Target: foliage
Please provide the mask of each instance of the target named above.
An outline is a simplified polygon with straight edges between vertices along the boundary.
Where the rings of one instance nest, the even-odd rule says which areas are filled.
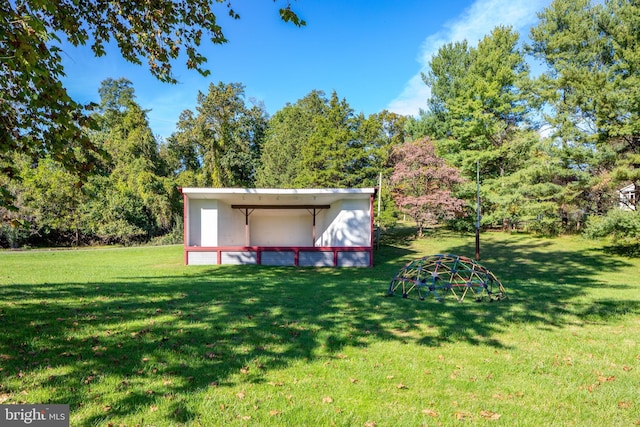
[[[101,163],[100,174],[91,177],[82,189],[88,201],[83,205],[82,217],[84,230],[88,238],[94,238],[103,243],[130,243],[146,241],[171,229],[174,217],[180,211],[179,198],[175,183],[168,173],[168,166],[160,154],[157,142],[148,124],[147,113],[135,101],[135,91],[127,79],[106,79],[99,90],[101,98],[99,109],[94,118],[99,127],[91,136],[98,146],[102,146],[107,155]]]
[[[336,92],[328,99],[319,91],[313,91],[293,105],[288,105],[271,118],[256,180],[260,187],[286,187],[290,188],[313,187],[327,188],[372,186],[376,184],[380,173],[388,174],[391,148],[404,139],[404,117],[385,111],[366,117],[362,114],[355,114],[345,99],[340,100]]]
[[[62,0],[62,1],[19,0],[2,2],[0,10],[0,173],[12,179],[19,178],[18,171],[10,164],[10,153],[19,152],[36,160],[46,155],[59,162],[82,180],[95,168],[93,157],[101,153],[85,132],[92,122],[87,114],[91,105],[83,106],[72,100],[60,80],[64,73],[59,45],[63,37],[73,46],[84,45],[89,42],[95,55],[99,57],[106,54],[105,45],[113,40],[126,60],[139,65],[146,58],[151,74],[162,81],[175,83],[176,79],[172,74],[172,62],[182,56],[186,59],[186,66],[206,76],[210,72],[203,67],[207,59],[197,51],[205,36],[211,43],[220,44],[228,42],[217,21],[216,7],[225,7],[232,18],[239,19],[230,2],[213,2],[202,0],[186,0],[151,2],[124,1],[116,2]],[[307,24],[287,5],[279,9],[281,20],[300,26]],[[11,206],[13,197],[5,185],[0,190],[0,206]]]
[[[613,209],[603,216],[590,216],[583,234],[592,239],[610,238],[613,243],[621,246],[636,245],[640,245],[640,214],[638,211],[617,209]]]
[[[640,44],[637,37],[637,29],[640,10],[636,2],[628,1],[610,1],[594,5],[588,0],[574,1],[556,0],[539,15],[540,23],[531,30],[532,42],[528,49],[533,55],[546,63],[549,69],[536,80],[536,91],[547,106],[545,117],[552,127],[555,136],[562,144],[578,166],[582,164],[581,154],[585,151],[597,151],[589,166],[594,176],[598,176],[605,182],[612,179],[620,186],[640,181],[640,163],[638,156],[640,149],[640,104],[638,100],[640,53]]]
[[[447,138],[447,143],[439,146],[439,152],[450,158],[470,177],[475,170],[475,163],[479,155],[484,156],[483,167],[494,176],[502,176],[515,166],[504,161],[505,148],[525,121],[528,108],[524,92],[528,79],[528,70],[522,52],[517,48],[518,34],[507,28],[497,27],[474,48],[468,46],[466,42],[444,45],[433,58],[429,75],[423,77],[432,90],[432,96],[429,101],[430,113],[439,128],[433,128],[432,133],[438,139]]]
[[[503,228],[516,227],[547,234],[579,230],[585,215],[605,213],[615,205],[616,190],[625,184],[638,182],[639,159],[636,128],[638,123],[637,90],[639,47],[633,28],[637,27],[638,7],[634,2],[624,1],[592,5],[588,0],[580,1],[556,0],[539,14],[539,23],[531,29],[532,43],[523,49],[518,47],[518,35],[508,28],[497,27],[474,47],[463,41],[444,45],[432,59],[429,72],[422,76],[431,91],[427,110],[411,124],[410,133],[435,137],[438,153],[461,170],[464,176],[472,178],[477,160],[481,165],[484,225],[501,224]],[[530,80],[524,57],[525,51],[548,66],[536,80]],[[530,133],[541,117],[550,139]],[[471,195],[470,189],[463,188],[461,194]]]
[[[294,104],[288,104],[281,110],[277,112],[270,118],[258,169],[256,173],[256,186],[262,188],[297,188],[296,178],[301,173],[302,163],[302,151],[315,131],[315,119],[326,114],[326,99],[323,92],[314,90]]]
[[[98,150],[82,130],[91,125],[87,113],[89,106],[82,106],[71,99],[60,81],[63,74],[61,63],[61,49],[52,44],[59,40],[56,30],[50,27],[52,22],[44,17],[47,13],[43,4],[37,8],[41,12],[33,11],[28,3],[4,1],[0,6],[0,174],[11,180],[20,179],[20,171],[12,162],[12,155],[17,154],[27,156],[33,161],[46,156],[78,175],[78,180],[82,180],[93,168],[93,156]],[[14,208],[15,195],[10,192],[4,183],[0,188],[0,207]],[[70,16],[53,22],[64,25],[74,25]],[[59,10],[51,3],[47,9]],[[65,13],[62,7],[59,13]]]
[[[217,85],[210,84],[209,91],[206,95],[200,92],[198,98],[197,115],[187,109],[181,114],[177,132],[170,137],[165,150],[172,163],[174,173],[178,173],[178,182],[182,185],[225,187],[254,187],[255,171],[261,151],[267,124],[266,113],[261,105],[247,106],[245,102],[244,85],[237,83],[225,84],[221,82]]]
[[[630,184],[640,189],[640,44],[637,37],[640,13],[637,2],[627,0],[603,2],[556,0],[540,12],[528,45],[522,46],[519,36],[511,27],[496,27],[475,45],[465,40],[443,45],[433,57],[423,79],[432,93],[419,117],[403,117],[384,111],[369,116],[353,111],[347,100],[315,90],[269,117],[260,103],[246,102],[242,83],[210,85],[208,94],[199,93],[196,111],[183,111],[175,133],[166,141],[157,141],[148,125],[147,111],[136,103],[134,89],[126,79],[108,79],[100,89],[100,103],[83,106],[71,100],[59,80],[63,73],[59,46],[65,38],[73,45],[91,43],[96,55],[102,55],[106,43],[115,41],[126,58],[137,63],[147,60],[154,76],[172,82],[171,63],[182,58],[201,73],[207,74],[197,48],[207,32],[216,44],[227,42],[215,19],[221,11],[238,18],[230,3],[203,3],[199,0],[147,3],[123,2],[105,5],[93,2],[21,0],[0,4],[0,215],[7,224],[0,229],[0,244],[7,246],[147,241],[172,232],[176,216],[182,215],[176,186],[305,187],[357,187],[377,185],[381,173],[385,188],[395,170],[391,150],[406,141],[433,140],[438,155],[468,180],[455,185],[453,196],[466,201],[458,217],[448,219],[449,225],[463,231],[473,223],[464,214],[474,214],[476,165],[480,163],[483,226],[532,231],[549,235],[580,230],[587,215],[604,216],[617,205],[617,189]],[[393,224],[399,212],[383,189],[382,226]],[[281,9],[281,19],[299,26],[305,24],[287,5]],[[545,67],[535,79],[530,78],[525,53]],[[631,240],[634,231],[623,227]]]
[[[43,159],[34,168],[27,162],[21,162],[21,174],[23,178],[20,188],[20,212],[24,220],[28,220],[31,225],[29,232],[31,238],[36,237],[42,243],[56,244],[62,241],[66,241],[79,244],[81,223],[80,216],[82,204],[86,202],[75,176],[61,167],[59,163],[48,157]]]
[[[408,215],[417,223],[419,237],[425,226],[434,224],[439,221],[450,219],[462,213],[465,201],[454,197],[454,187],[463,182],[457,170],[446,165],[443,159],[437,156],[432,142],[426,138],[421,140],[406,142],[394,148],[393,157],[394,171],[390,178],[393,189],[393,196],[400,210]]]
[[[174,180],[167,175],[167,167],[159,152],[157,143],[149,127],[146,112],[134,101],[135,95],[131,83],[125,79],[106,79],[100,89],[101,101],[92,118],[97,127],[90,135],[92,142],[104,155],[94,161],[95,170],[82,186],[75,175],[64,168],[48,155],[34,163],[28,156],[15,154],[13,163],[20,173],[22,180],[11,182],[12,193],[16,196],[14,203],[19,209],[15,212],[5,211],[5,216],[13,222],[2,230],[6,244],[13,246],[28,244],[37,246],[78,245],[94,242],[128,244],[145,241],[170,231],[175,218],[181,211],[180,200]]]
[[[475,180],[478,161],[480,165],[485,195],[483,199],[484,223],[491,224],[497,222],[506,228],[512,214],[508,215],[512,199],[510,175],[520,170],[528,157],[529,145],[534,140],[525,130],[531,106],[528,100],[527,89],[529,80],[528,69],[522,52],[517,45],[519,36],[509,28],[497,27],[474,47],[463,41],[444,45],[432,59],[429,72],[422,78],[431,87],[431,97],[428,101],[429,109],[421,118],[423,129],[413,125],[416,132],[425,132],[435,137],[438,154],[460,170],[464,177]],[[474,200],[475,193],[469,184],[462,189],[469,201]],[[465,224],[456,225],[464,228]]]

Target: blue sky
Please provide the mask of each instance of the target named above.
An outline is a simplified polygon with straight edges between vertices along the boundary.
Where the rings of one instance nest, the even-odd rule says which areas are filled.
[[[180,82],[175,85],[158,82],[149,72],[145,62],[141,67],[124,61],[116,49],[110,48],[106,57],[95,58],[88,47],[63,46],[64,82],[71,96],[79,102],[99,101],[98,90],[103,79],[124,77],[132,81],[139,104],[147,110],[151,128],[156,135],[165,138],[173,133],[180,114],[185,109],[195,110],[198,91],[207,93],[209,84],[238,82],[244,84],[247,101],[254,100],[262,102],[269,114],[273,114],[288,103],[293,103],[315,89],[324,91],[328,95],[335,90],[340,98],[345,98],[356,113],[373,114],[385,109],[402,114],[417,114],[420,108],[425,109],[429,91],[420,78],[420,72],[426,71],[432,55],[445,43],[467,39],[473,46],[497,25],[510,25],[526,37],[529,27],[537,22],[537,13],[550,4],[551,0],[451,0],[444,2],[429,0],[292,0],[292,8],[308,23],[306,27],[298,28],[279,19],[278,8],[284,4],[282,0],[235,0],[232,8],[241,15],[240,21],[227,18],[225,5],[216,5],[220,11],[220,24],[229,42],[224,45],[203,44],[201,51],[208,59],[207,67],[212,73],[206,78],[191,70],[187,70],[182,61],[174,62],[174,73]]]

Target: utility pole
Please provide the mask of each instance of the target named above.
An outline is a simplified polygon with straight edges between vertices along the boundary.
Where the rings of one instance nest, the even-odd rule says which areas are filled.
[[[380,244],[381,230],[381,217],[380,219],[381,211],[381,203],[382,181],[382,173],[381,171],[379,175],[378,190],[378,201],[377,212],[378,226],[376,232],[377,236],[376,237],[376,249],[379,249]]]
[[[480,206],[480,179],[479,160],[477,160],[476,163],[477,174],[476,178],[477,184],[476,210],[476,214],[475,239],[475,257],[476,261],[480,261],[480,221],[481,217]]]

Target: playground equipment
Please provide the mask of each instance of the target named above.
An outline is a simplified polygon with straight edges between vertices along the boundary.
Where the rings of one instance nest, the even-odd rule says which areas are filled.
[[[429,294],[433,294],[438,301],[442,302],[447,294],[452,294],[458,302],[462,302],[467,295],[473,296],[477,302],[488,298],[489,302],[506,298],[505,288],[492,272],[470,258],[451,254],[438,254],[427,256],[411,261],[400,270],[391,281],[388,290],[388,295],[401,294],[403,298],[407,298],[410,293],[415,290],[420,300],[424,300]]]

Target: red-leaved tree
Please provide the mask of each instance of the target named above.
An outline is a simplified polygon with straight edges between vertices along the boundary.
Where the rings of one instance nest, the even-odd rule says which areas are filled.
[[[415,220],[418,228],[418,235],[422,236],[424,227],[462,214],[465,201],[453,196],[453,188],[464,181],[457,169],[447,166],[443,159],[437,156],[434,145],[429,138],[407,142],[395,147],[392,156],[394,171],[390,178],[393,189],[393,197],[400,210]]]

